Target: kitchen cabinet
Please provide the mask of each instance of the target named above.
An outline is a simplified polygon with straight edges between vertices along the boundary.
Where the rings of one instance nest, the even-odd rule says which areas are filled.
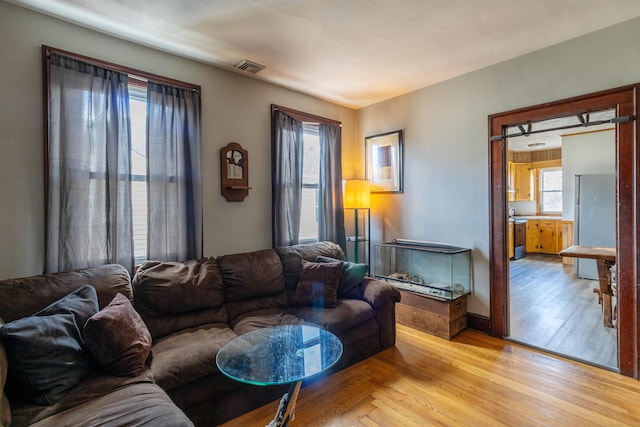
[[[531,163],[514,163],[514,197],[513,201],[534,201],[534,175],[531,167]]]
[[[526,243],[527,253],[534,253],[557,254],[562,246],[562,226],[560,220],[539,220],[531,219],[527,222]]]

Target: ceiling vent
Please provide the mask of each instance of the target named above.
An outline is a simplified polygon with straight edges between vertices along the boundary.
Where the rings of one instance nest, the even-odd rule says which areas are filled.
[[[265,66],[249,60],[245,59],[239,63],[235,65],[235,68],[254,74],[255,74],[266,68]]]

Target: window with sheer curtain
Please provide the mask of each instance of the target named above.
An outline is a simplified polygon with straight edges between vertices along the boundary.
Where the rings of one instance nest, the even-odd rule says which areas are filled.
[[[43,66],[46,89],[45,113],[46,191],[47,229],[45,270],[49,272],[69,270],[108,263],[118,263],[133,271],[134,265],[148,259],[164,261],[202,257],[202,221],[200,163],[200,88],[195,86],[98,60],[43,46]]]
[[[272,105],[272,238],[274,247],[285,246],[314,241],[332,241],[345,248],[344,214],[342,188],[341,151],[341,130],[339,122],[284,107]]]

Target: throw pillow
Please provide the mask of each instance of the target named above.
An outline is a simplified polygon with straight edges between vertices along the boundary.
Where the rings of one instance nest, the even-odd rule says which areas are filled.
[[[337,289],[342,270],[342,262],[320,263],[316,263],[302,260],[302,265],[299,282],[294,296],[292,302],[295,305],[308,305],[317,307],[334,308],[337,304]]]
[[[110,374],[117,376],[136,376],[142,373],[145,368],[145,364],[151,352],[151,336],[145,324],[140,316],[134,309],[128,298],[118,293],[106,307],[88,319],[84,327],[84,337],[86,345],[100,367]]]
[[[9,381],[10,391],[25,399],[40,405],[50,405],[61,399],[70,389],[76,385],[91,371],[92,362],[84,347],[81,332],[83,326],[87,319],[98,311],[98,301],[96,291],[92,286],[86,285],[60,299],[33,315],[10,322],[0,328],[0,336],[4,343],[9,363]]]
[[[365,276],[368,271],[368,265],[366,264],[355,263],[347,261],[342,261],[343,265],[343,268],[338,288],[338,297],[348,297],[363,281]],[[316,261],[324,263],[341,261],[336,259],[324,256],[318,256]]]

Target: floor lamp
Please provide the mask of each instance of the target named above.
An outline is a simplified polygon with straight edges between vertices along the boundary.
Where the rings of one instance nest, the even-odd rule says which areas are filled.
[[[354,242],[354,262],[360,263],[359,250],[360,243],[364,242],[366,249],[368,246],[368,242],[370,234],[370,182],[366,180],[346,180],[344,188],[344,209],[354,209],[354,236],[348,236],[346,241]],[[364,230],[360,230],[359,223],[359,211],[366,210],[366,222]],[[367,249],[367,264],[370,264],[369,253]],[[362,236],[359,234],[363,232],[366,233]]]

